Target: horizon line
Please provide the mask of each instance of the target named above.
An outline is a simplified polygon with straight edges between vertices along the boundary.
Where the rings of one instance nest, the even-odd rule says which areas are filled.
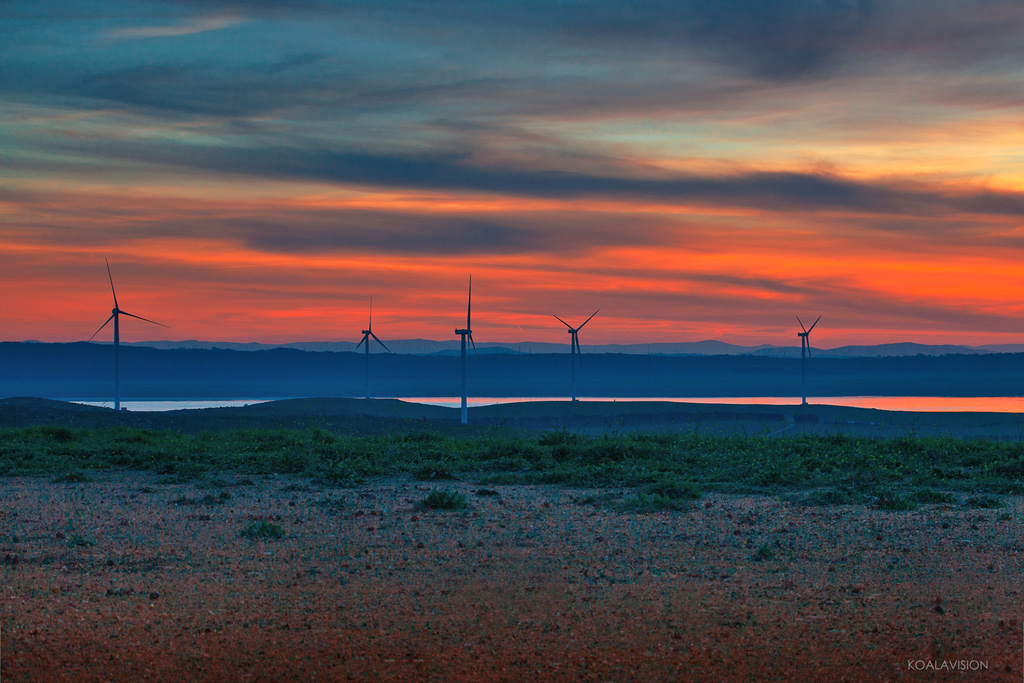
[[[358,343],[343,339],[332,340],[328,339],[280,342],[243,341],[196,339],[154,339],[137,341],[121,341],[121,344],[141,346],[159,344],[206,344],[213,345],[224,344],[248,346],[282,347],[319,344],[338,345],[350,344],[355,348]],[[704,344],[718,344],[723,346],[748,349],[800,349],[800,343],[786,344],[761,343],[757,344],[742,344],[714,339],[703,339],[698,341],[615,342],[580,344],[581,347],[643,347],[692,346]],[[1020,346],[1024,348],[1024,339],[1019,343],[998,342],[979,344],[968,344],[948,342],[934,343],[909,341],[843,344],[831,347],[811,346],[816,351],[832,351],[840,349],[904,346],[918,346],[927,348],[950,347],[977,350]],[[477,346],[492,348],[504,348],[529,345],[562,347],[568,344],[563,342],[525,340],[521,341],[482,341]],[[57,344],[91,343],[112,345],[114,341],[102,340],[47,341],[34,339],[2,340],[0,343]],[[458,347],[459,340],[417,338],[391,339],[390,343],[426,343]]]

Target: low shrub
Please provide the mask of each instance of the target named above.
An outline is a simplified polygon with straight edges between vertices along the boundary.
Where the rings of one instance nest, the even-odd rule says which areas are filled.
[[[180,506],[203,505],[221,505],[232,499],[232,495],[226,491],[221,491],[217,494],[209,493],[200,498],[191,498],[182,496],[171,502],[176,505]]]
[[[695,500],[700,498],[702,494],[701,490],[691,481],[681,480],[670,478],[662,478],[656,481],[642,485],[638,490],[638,494],[649,496],[658,496],[673,500]]]
[[[57,476],[53,480],[54,483],[87,483],[94,480],[88,475],[79,471],[70,471]]]
[[[802,497],[792,498],[792,502],[806,506],[849,505],[862,505],[869,501],[869,497],[864,494],[844,488],[837,489],[817,490],[809,493]]]
[[[79,534],[71,534],[66,541],[66,545],[70,547],[87,547],[95,545],[95,541]]]
[[[421,509],[428,510],[445,510],[450,511],[463,510],[469,508],[468,503],[464,495],[457,493],[445,491],[432,491],[420,504]]]
[[[420,481],[445,480],[455,480],[457,478],[445,464],[437,462],[427,462],[413,469],[412,474],[413,478]]]
[[[285,537],[285,530],[279,525],[265,521],[251,523],[239,533],[244,538],[255,540],[276,540]]]
[[[873,490],[872,494],[876,499],[877,507],[882,510],[891,511],[908,511],[916,509],[917,505],[916,501],[906,496],[891,488],[885,487],[879,487]]]
[[[911,496],[916,502],[924,504],[946,504],[956,502],[956,496],[947,492],[937,491],[930,488],[925,487],[917,489]]]
[[[994,496],[984,495],[970,497],[964,502],[965,506],[974,509],[994,509],[1003,507],[1002,501],[998,498]]]

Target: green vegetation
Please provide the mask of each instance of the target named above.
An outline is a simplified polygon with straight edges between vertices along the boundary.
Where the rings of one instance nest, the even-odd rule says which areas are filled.
[[[915,502],[925,504],[946,504],[955,503],[957,500],[956,496],[948,492],[938,491],[928,487],[922,487],[913,492],[912,497]]]
[[[87,547],[95,545],[95,541],[79,534],[71,534],[66,541],[66,545],[69,547]]]
[[[316,507],[327,510],[328,512],[337,513],[344,511],[347,506],[346,502],[341,499],[323,498],[312,503]]]
[[[684,510],[690,508],[693,500],[700,498],[702,492],[691,481],[679,480],[667,476],[663,476],[656,481],[639,486],[633,496],[618,502],[614,506],[617,510],[629,512],[656,512],[662,510]]]
[[[990,509],[1001,508],[1003,505],[1001,500],[993,496],[981,495],[983,496],[971,496],[965,501],[965,505],[970,508],[977,509]]]
[[[917,502],[913,499],[904,495],[890,485],[882,485],[873,489],[873,497],[877,502],[877,506],[881,509],[891,511],[903,511],[914,510],[917,506]]]
[[[414,478],[421,481],[440,480],[453,480],[457,478],[448,468],[444,463],[429,462],[431,463],[425,463],[414,468],[411,472]]]
[[[87,483],[92,481],[92,478],[84,473],[77,471],[70,471],[59,475],[53,479],[53,483]]]
[[[850,505],[857,505],[868,504],[872,500],[867,494],[858,492],[846,487],[842,487],[837,489],[815,490],[805,495],[799,496],[793,496],[789,498],[792,502],[807,506]]]
[[[464,495],[457,493],[442,491],[433,491],[421,502],[420,507],[425,510],[445,510],[452,511],[468,509],[468,504]]]
[[[775,552],[768,544],[762,544],[751,557],[752,560],[759,562],[771,560],[775,558]]]
[[[636,496],[621,503],[638,510],[684,509],[705,492],[748,492],[786,495],[803,504],[873,504],[891,511],[967,499],[970,507],[998,507],[1000,494],[1024,492],[1024,443],[932,437],[879,439],[848,436],[724,436],[693,432],[587,436],[563,430],[530,436],[498,430],[454,436],[435,433],[387,433],[371,436],[341,434],[322,429],[245,429],[190,433],[134,428],[73,429],[64,427],[0,428],[0,475],[51,475],[62,481],[89,482],[88,474],[107,469],[135,469],[166,475],[168,481],[221,482],[220,475],[295,474],[320,485],[355,486],[368,478],[405,474],[421,480],[457,479],[482,484],[551,484],[605,488],[633,488]]]
[[[285,531],[280,525],[265,521],[252,522],[239,533],[244,538],[255,540],[259,539],[264,540],[276,540],[285,537]]]

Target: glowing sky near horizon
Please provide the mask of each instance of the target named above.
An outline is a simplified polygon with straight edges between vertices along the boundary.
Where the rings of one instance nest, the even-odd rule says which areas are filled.
[[[177,339],[271,342],[360,339],[371,294],[379,337],[449,339],[464,322],[467,277],[474,279],[474,335],[477,341],[568,341],[554,314],[577,323],[601,308],[580,339],[585,344],[719,340],[742,344],[797,344],[795,315],[823,318],[812,340],[818,347],[893,342],[980,344],[1024,342],[1024,7],[1018,0],[811,0],[619,3],[599,0],[490,1],[151,0],[75,2],[7,0],[0,13],[0,340],[83,341],[106,319],[112,305],[103,258],[109,258],[122,309],[169,325],[166,330],[130,320],[121,326],[124,340]]]

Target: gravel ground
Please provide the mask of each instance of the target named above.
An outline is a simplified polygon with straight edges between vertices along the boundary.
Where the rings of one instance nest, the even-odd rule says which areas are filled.
[[[289,476],[179,484],[146,474],[105,472],[83,483],[55,483],[47,478],[10,478],[0,481],[1,676],[4,683],[20,681],[584,681],[1021,681],[1024,677],[1024,497],[1002,497],[1003,508],[974,510],[956,504],[926,506],[911,512],[888,512],[857,506],[804,507],[765,496],[707,495],[686,512],[622,513],[587,502],[588,496],[616,492],[533,486],[481,487],[462,482],[375,481],[353,489],[322,488]],[[462,493],[470,505],[463,511],[423,510],[420,504],[433,489]],[[281,538],[246,538],[244,529],[284,532]]]

